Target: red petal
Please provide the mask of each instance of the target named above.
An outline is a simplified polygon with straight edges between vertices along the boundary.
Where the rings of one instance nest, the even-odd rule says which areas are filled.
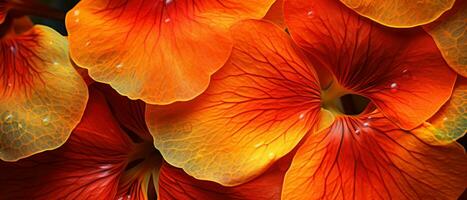
[[[69,139],[63,146],[55,150],[41,153],[14,163],[0,162],[0,180],[2,187],[0,187],[0,197],[7,199],[42,199],[46,200],[53,199],[114,199],[116,194],[118,182],[120,175],[126,164],[127,154],[131,149],[129,140],[119,127],[107,106],[103,95],[91,88],[89,101],[82,120]]]
[[[386,116],[405,129],[411,129],[421,124],[430,117],[448,100],[455,82],[456,76],[444,60],[431,37],[421,29],[401,30],[390,29],[375,23],[358,15],[338,1],[320,0],[287,0],[285,4],[285,19],[294,40],[309,53],[315,68],[329,68],[340,85],[354,93],[368,97],[377,105]]]

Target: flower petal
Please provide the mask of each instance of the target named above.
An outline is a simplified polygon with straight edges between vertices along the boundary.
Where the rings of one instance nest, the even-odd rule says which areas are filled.
[[[452,10],[453,13],[445,18],[441,19],[437,22],[424,26],[424,29],[432,36],[439,48],[443,56],[451,67],[457,72],[463,76],[467,78],[467,38],[466,40],[467,25],[465,20],[467,17],[467,2],[463,1],[458,1],[459,7],[456,3],[456,8]]]
[[[7,199],[79,199],[115,199],[120,173],[124,170],[128,153],[131,149],[131,141],[118,126],[106,104],[104,96],[91,88],[90,92],[91,96],[82,120],[68,140],[63,146],[57,149],[32,156],[13,163],[5,162],[0,162],[0,181],[2,185],[0,189],[0,197]]]
[[[358,94],[370,98],[388,118],[394,121],[401,127],[405,129],[411,129],[421,124],[434,114],[449,98],[456,79],[456,74],[450,70],[430,36],[420,29],[402,30],[393,30],[375,23],[359,16],[338,2],[325,0],[286,0],[285,5],[285,19],[293,39],[308,52],[315,68],[329,68],[337,82],[352,93]]]
[[[284,20],[283,7],[283,0],[276,0],[275,2],[268,11],[263,19],[270,21],[274,23],[282,28],[286,28]]]
[[[0,39],[0,60],[3,60],[0,64],[1,73],[0,80],[0,131],[0,160],[13,161],[47,150],[54,149],[62,145],[68,138],[72,130],[79,122],[85,109],[88,93],[86,84],[70,63],[67,50],[68,46],[65,38],[50,28],[38,25],[30,30],[19,35],[11,35]]]
[[[359,118],[341,117],[328,129],[318,134],[309,136],[303,144],[299,147],[285,178],[282,198],[298,200],[303,199],[311,200],[316,199],[455,199],[463,192],[467,183],[467,157],[462,147],[456,143],[445,145],[436,140],[433,134],[423,127],[410,131],[403,131],[377,111],[371,115],[364,115]]]
[[[269,200],[280,199],[282,184],[286,169],[279,165],[275,164],[260,176],[246,183],[232,187],[226,187],[213,182],[198,180],[188,175],[181,169],[173,167],[166,163],[164,163],[161,168],[159,184],[159,199],[192,199],[215,200],[221,199],[238,200]]]
[[[152,104],[167,104],[177,101],[190,100],[204,91],[208,85],[210,76],[224,64],[230,55],[232,44],[228,29],[231,25],[240,20],[253,18],[258,19],[264,16],[274,0],[253,1],[231,0],[202,0],[198,1],[180,0],[174,1],[170,0],[162,1],[124,0],[117,1],[103,0],[96,1],[90,0],[83,0],[67,14],[66,23],[69,33],[71,56],[77,64],[88,69],[91,77],[100,82],[108,83],[120,93],[133,99],[137,98]]]
[[[0,0],[0,24],[4,24],[2,23],[4,22],[7,15],[8,9],[9,9],[7,5],[7,2],[4,0]]]
[[[128,132],[134,133],[135,138],[131,139],[137,140],[152,141],[152,137],[149,132],[144,118],[145,116],[145,103],[140,100],[131,100],[124,96],[119,95],[118,93],[109,86],[104,84],[96,83],[93,85],[100,90],[105,95],[108,102],[111,110],[115,117],[128,134]],[[138,142],[143,142],[141,141],[135,141]]]
[[[467,107],[467,79],[460,79],[457,83],[452,95],[450,99],[429,121],[428,126],[435,135],[437,139],[447,142],[451,142],[456,140],[466,134],[467,128],[467,117],[466,113]]]
[[[413,27],[429,23],[435,20],[452,7],[455,1],[456,0],[431,0],[417,1],[395,0],[391,1],[379,0],[339,0],[344,4],[358,13],[375,21],[384,25],[392,27]]]
[[[168,106],[148,106],[146,110],[146,121],[154,140],[155,147],[160,150],[165,160],[173,166],[182,168],[197,179],[214,181],[227,186],[237,185],[250,180],[261,173],[276,160],[291,151],[301,139],[319,119],[320,103],[319,97],[320,93],[318,80],[314,71],[298,48],[294,45],[285,32],[272,24],[264,21],[247,20],[237,24],[232,28],[234,47],[230,60],[221,70],[214,75],[207,91],[193,101],[176,103]]]

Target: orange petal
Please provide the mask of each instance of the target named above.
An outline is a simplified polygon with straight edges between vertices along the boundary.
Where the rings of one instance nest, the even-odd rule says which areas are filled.
[[[207,91],[193,101],[176,103],[168,106],[148,106],[146,110],[146,120],[156,146],[161,152],[167,162],[176,167],[182,168],[197,179],[214,181],[227,186],[237,185],[250,180],[261,173],[276,160],[291,151],[316,122],[320,111],[319,86],[318,80],[314,71],[298,48],[292,42],[286,33],[276,26],[264,21],[249,20],[239,23],[232,28],[234,47],[230,60],[221,70],[214,75]]]
[[[339,84],[351,92],[370,98],[380,109],[389,118],[405,129],[411,129],[421,124],[433,115],[449,98],[456,79],[456,75],[445,62],[431,37],[420,29],[402,30],[392,30],[359,16],[338,2],[325,0],[287,0],[285,4],[285,19],[293,39],[308,52],[315,68],[325,68],[329,69]]]
[[[386,26],[403,28],[412,27],[429,23],[435,20],[452,7],[455,1],[456,0],[429,0],[417,1],[395,0],[391,1],[381,0],[339,0],[344,4],[358,13]]]
[[[0,159],[8,161],[15,161],[39,152],[56,148],[62,145],[68,138],[73,128],[77,125],[81,118],[85,108],[88,95],[86,84],[70,63],[68,55],[68,46],[65,38],[50,28],[39,25],[19,35],[9,34],[0,39],[0,67],[1,71],[0,82],[0,131]],[[22,23],[19,28],[24,28]]]
[[[452,142],[465,135],[467,128],[467,117],[466,113],[467,107],[467,79],[460,79],[457,83],[452,95],[449,101],[438,111],[436,115],[432,117],[429,121],[430,123],[427,124],[431,131],[435,134],[436,138],[442,141],[448,142]]]
[[[230,55],[232,44],[228,29],[232,24],[243,19],[256,18],[262,18],[275,0],[252,1],[232,0],[219,1],[213,0],[190,1],[186,0],[176,1],[171,0],[146,2],[139,0],[116,1],[104,0],[97,1],[89,0],[82,1],[67,14],[66,23],[70,41],[71,56],[78,65],[88,69],[91,77],[100,82],[108,83],[120,93],[133,99],[137,98],[152,104],[167,104],[177,101],[190,100],[204,91],[209,84],[210,76],[224,64]]]
[[[433,23],[423,27],[433,38],[441,51],[443,56],[451,67],[457,72],[463,76],[467,78],[467,43],[465,37],[466,37],[467,27],[465,19],[467,19],[467,2],[458,1],[458,7],[453,8],[452,13],[444,18],[440,19],[439,22]]]
[[[122,132],[107,106],[104,96],[91,88],[90,92],[91,96],[82,120],[66,143],[58,149],[38,154],[12,163],[0,161],[0,184],[0,197],[6,199],[33,199],[38,200],[61,199],[116,199],[117,189],[120,174],[124,170],[128,152],[131,150],[131,140]]]
[[[347,117],[341,117],[328,129],[315,135],[311,135],[299,148],[285,177],[284,186],[282,194],[283,199],[305,200],[320,199],[456,199],[464,190],[467,183],[467,157],[462,147],[456,143],[445,145],[436,140],[433,134],[423,127],[418,128],[412,131],[403,131],[377,111],[370,115],[363,115],[359,118]]]
[[[275,2],[268,11],[263,19],[270,21],[274,23],[284,29],[286,28],[285,21],[284,23],[283,4],[283,0],[276,0]]]
[[[283,179],[288,166],[281,166],[278,162],[260,176],[246,183],[232,187],[226,187],[213,182],[198,180],[188,175],[181,169],[173,167],[166,163],[164,163],[161,168],[159,183],[159,199],[192,199],[215,200],[223,199],[236,200],[269,200],[280,199]],[[286,165],[290,164],[290,158]]]
[[[145,103],[140,100],[131,100],[124,96],[119,95],[118,93],[109,86],[104,84],[96,83],[92,85],[98,89],[105,95],[110,107],[112,112],[117,120],[126,131],[126,132],[131,134],[132,138],[137,142],[148,141],[148,142],[152,141],[152,137],[149,132],[144,118],[145,116]]]

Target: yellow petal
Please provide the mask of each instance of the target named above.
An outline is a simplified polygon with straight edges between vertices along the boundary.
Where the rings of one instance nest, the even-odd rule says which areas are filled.
[[[83,114],[88,97],[87,87],[85,83],[70,63],[68,55],[68,45],[65,38],[50,28],[38,25],[20,35],[0,39],[0,57],[2,61],[0,65],[4,72],[0,78],[0,159],[7,161],[15,161],[39,152],[56,148],[62,145],[68,138],[72,130],[79,122]]]

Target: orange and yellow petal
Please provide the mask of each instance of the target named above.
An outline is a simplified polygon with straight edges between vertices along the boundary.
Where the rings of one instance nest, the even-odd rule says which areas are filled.
[[[421,127],[411,131],[405,131],[400,129],[380,113],[376,111],[369,115],[363,115],[358,118],[348,117],[341,117],[328,129],[317,134],[309,136],[299,148],[285,177],[282,199],[306,200],[321,199],[455,199],[464,191],[467,182],[467,157],[463,148],[457,143],[442,145],[429,130]]]
[[[435,135],[437,139],[448,143],[456,140],[464,136],[467,130],[467,117],[466,113],[467,107],[467,81],[464,79],[459,79],[456,84],[455,88],[450,99],[433,117],[428,120],[429,123],[425,124]]]
[[[122,132],[107,106],[104,95],[91,88],[89,101],[82,120],[68,140],[64,145],[57,149],[34,155],[16,162],[0,162],[0,182],[2,186],[0,190],[0,197],[6,199],[34,199],[38,200],[61,199],[116,199],[120,174],[124,170],[128,152],[131,150],[131,140]]]
[[[382,0],[339,0],[344,4],[356,12],[381,24],[391,27],[404,28],[413,27],[429,23],[435,20],[452,7],[455,1],[456,0],[427,0],[417,1],[395,0],[390,1]]]
[[[465,19],[467,19],[467,2],[460,1],[455,6],[450,14],[445,17],[444,16],[437,21],[424,27],[425,30],[432,36],[440,50],[443,56],[447,62],[456,72],[465,77],[467,77],[467,41],[466,37],[467,27],[467,23]]]
[[[432,38],[421,29],[399,30],[392,30],[360,16],[337,1],[319,0],[286,0],[285,5],[285,20],[294,41],[306,50],[314,67],[318,69],[329,69],[337,84],[344,88],[346,92],[361,95],[371,99],[387,117],[394,121],[401,127],[405,129],[411,129],[421,124],[433,115],[450,97],[457,75],[452,71],[444,60]]]
[[[231,57],[224,67],[213,76],[209,88],[201,95],[192,101],[176,103],[168,106],[146,106],[146,121],[154,140],[154,144],[169,164],[183,169],[190,175],[198,179],[214,181],[226,186],[238,185],[250,180],[264,171],[275,161],[291,151],[316,122],[319,118],[320,105],[318,80],[313,69],[299,49],[282,29],[266,21],[246,20],[232,27],[234,46]]]
[[[283,180],[287,167],[281,160],[281,163],[277,163],[272,166],[265,172],[258,177],[250,181],[240,185],[232,187],[226,187],[213,182],[198,180],[188,175],[181,169],[173,167],[166,163],[163,164],[161,168],[159,183],[159,193],[158,195],[160,199],[192,199],[215,200],[221,199],[238,200],[267,200],[280,199]],[[286,163],[290,165],[290,158]]]
[[[17,35],[13,32],[0,39],[0,58],[1,62],[0,91],[0,129],[2,133],[0,137],[0,159],[7,161],[15,161],[43,151],[57,148],[65,142],[82,117],[88,97],[87,86],[70,62],[68,55],[68,45],[65,38],[50,28],[38,25],[25,32]]]
[[[273,0],[255,1],[227,0],[228,1],[208,0],[195,1],[181,0],[151,1],[135,0],[118,1],[102,0],[95,1],[86,0],[81,2],[67,14],[66,23],[69,34],[71,56],[78,65],[88,69],[91,77],[100,82],[108,83],[120,93],[132,99],[141,99],[147,103],[156,104],[167,104],[177,101],[184,101],[192,99],[204,91],[209,84],[210,76],[220,68],[226,61],[231,53],[232,43],[228,29],[232,24],[243,19],[261,19],[273,3]]]

